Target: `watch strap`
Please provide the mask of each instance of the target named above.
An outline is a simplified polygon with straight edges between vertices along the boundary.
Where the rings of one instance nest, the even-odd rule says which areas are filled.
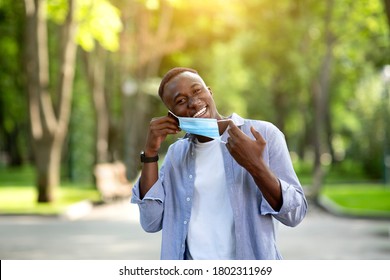
[[[159,155],[157,154],[156,156],[152,157],[147,157],[144,152],[145,151],[142,151],[140,157],[142,163],[148,163],[157,162],[159,159]]]

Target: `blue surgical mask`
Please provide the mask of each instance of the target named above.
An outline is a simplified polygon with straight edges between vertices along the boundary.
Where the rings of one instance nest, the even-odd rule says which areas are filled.
[[[176,117],[179,121],[179,127],[186,132],[189,133],[197,135],[205,136],[214,139],[220,139],[218,124],[216,119],[208,118],[199,118],[183,117],[179,117],[170,112],[172,115]]]

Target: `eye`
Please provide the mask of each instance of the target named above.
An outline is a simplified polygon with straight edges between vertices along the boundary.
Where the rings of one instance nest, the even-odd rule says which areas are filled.
[[[186,100],[185,98],[181,98],[177,100],[176,103],[178,105],[183,104],[187,101]]]
[[[194,93],[197,94],[201,93],[202,89],[200,88],[198,88],[194,90]]]

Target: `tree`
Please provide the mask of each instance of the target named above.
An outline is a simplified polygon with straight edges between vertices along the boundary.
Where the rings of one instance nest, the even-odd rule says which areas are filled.
[[[46,5],[46,0],[25,0],[26,20],[26,66],[30,121],[35,163],[37,174],[38,202],[51,202],[54,198],[54,188],[60,183],[60,172],[62,147],[67,133],[70,114],[75,60],[77,47],[74,39],[76,27],[74,16],[74,0],[69,0],[67,14],[62,29],[60,48],[60,64],[56,92],[50,92],[48,43]]]
[[[334,6],[333,0],[327,0],[326,5],[324,19],[324,44],[325,50],[318,71],[318,76],[314,77],[313,84],[312,93],[314,112],[314,120],[313,141],[314,155],[313,178],[312,194],[315,201],[317,201],[323,182],[324,172],[321,160],[324,154],[329,151],[328,141],[327,139],[331,132],[328,128],[330,123],[329,114],[330,108],[329,95],[330,88],[333,57],[333,50],[335,42],[335,38],[330,27]]]
[[[118,12],[105,0],[96,1],[86,0],[49,1],[43,0],[25,0],[26,20],[26,56],[27,60],[26,67],[28,86],[31,131],[34,150],[34,158],[37,171],[38,202],[51,202],[54,198],[54,188],[59,185],[60,179],[61,155],[65,138],[67,134],[71,108],[72,93],[77,45],[76,40],[84,49],[92,50],[95,38],[105,49],[114,50],[119,45],[116,35],[121,29]],[[49,51],[47,30],[48,26],[48,19],[47,8],[51,19],[60,25],[62,31],[59,46],[59,69],[57,80],[49,73]],[[97,143],[100,148],[99,142],[106,140],[106,131],[101,132],[101,127],[106,128],[107,114],[102,114],[105,102],[100,99],[103,93],[104,80],[101,80],[102,76],[97,76],[96,71],[105,69],[97,66],[89,76],[93,93],[97,114],[100,118]],[[96,61],[101,61],[99,56]],[[100,149],[97,154],[102,154]]]
[[[127,85],[132,88],[124,92],[123,103],[124,157],[128,172],[128,176],[130,180],[134,179],[138,173],[139,161],[139,153],[143,146],[148,126],[149,117],[152,112],[150,109],[151,102],[149,93],[155,93],[157,90],[153,81],[158,75],[162,59],[168,54],[172,53],[181,49],[185,43],[185,39],[172,32],[173,17],[174,9],[170,1],[160,0],[162,1],[131,1],[130,3],[118,1],[118,6],[122,7],[122,19],[126,27],[121,35],[121,46],[117,55],[119,56],[117,69],[120,80],[120,89],[123,84]]]
[[[93,52],[83,52],[84,63],[86,70],[88,83],[91,90],[92,99],[95,111],[96,125],[95,150],[96,163],[103,163],[109,160],[108,146],[109,144],[109,109],[104,87],[105,85],[105,73],[106,65],[105,61],[106,55],[106,51],[98,45]]]
[[[93,1],[89,0],[83,0],[83,8],[79,9],[80,13],[79,17],[83,19],[80,23],[78,41],[83,49],[83,60],[86,71],[87,80],[91,91],[92,102],[95,110],[96,125],[95,150],[96,163],[103,163],[110,160],[109,151],[110,110],[109,106],[110,102],[106,90],[106,70],[108,51],[115,52],[119,49],[119,33],[122,29],[119,10],[112,5],[106,0]]]
[[[0,113],[0,166],[3,164],[11,166],[19,166],[27,162],[30,156],[29,134],[26,130],[28,125],[27,108],[27,104],[24,93],[25,89],[23,70],[23,53],[22,49],[24,30],[24,6],[23,2],[13,2],[9,0],[5,0],[0,2],[0,52],[2,55],[0,66]]]
[[[389,27],[390,29],[390,0],[383,0],[384,4],[384,11],[386,15]]]

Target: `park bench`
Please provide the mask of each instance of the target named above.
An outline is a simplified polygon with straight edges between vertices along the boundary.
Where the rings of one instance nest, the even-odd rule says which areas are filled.
[[[128,198],[131,196],[132,186],[128,181],[126,177],[126,166],[121,162],[116,162],[112,163],[101,163],[96,165],[94,171],[96,182],[96,186],[101,195],[103,201],[108,202],[113,201],[119,199]]]

